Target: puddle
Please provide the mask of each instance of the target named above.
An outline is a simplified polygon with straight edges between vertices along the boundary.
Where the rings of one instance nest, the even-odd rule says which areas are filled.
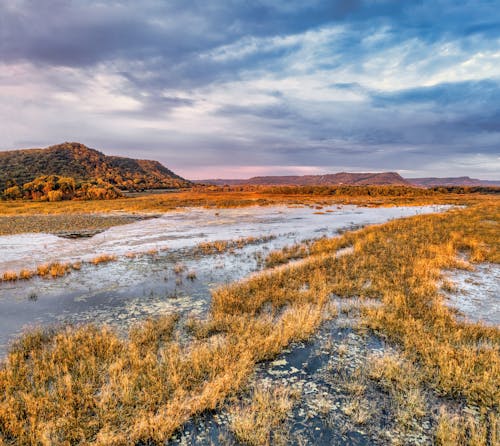
[[[47,234],[26,234],[0,237],[0,273],[9,270],[33,269],[40,264],[53,261],[72,262],[91,259],[101,254],[118,255],[118,261],[96,266],[84,265],[81,270],[55,280],[38,278],[10,283],[0,283],[0,357],[4,354],[9,341],[27,326],[43,324],[92,322],[109,324],[124,332],[133,323],[146,317],[176,311],[203,314],[208,308],[211,288],[240,279],[259,269],[257,256],[265,256],[268,251],[310,239],[334,236],[347,229],[411,215],[445,211],[449,206],[400,207],[386,208],[360,208],[353,206],[340,206],[325,207],[325,214],[314,214],[314,209],[278,206],[212,210],[195,208],[164,214],[155,219],[145,220],[111,228],[90,238],[63,238]],[[204,256],[194,256],[192,248],[202,242],[269,235],[276,238],[223,254]],[[127,253],[146,252],[159,249],[159,254],[131,259],[125,257]],[[175,274],[174,267],[180,261],[186,266],[185,272]],[[195,272],[196,278],[190,281],[187,276],[190,271]]]
[[[454,270],[446,273],[447,279],[451,280],[456,287],[456,291],[446,293],[450,306],[458,310],[465,319],[476,322],[481,321],[496,326],[500,326],[500,265],[494,264],[486,263],[475,265],[475,271]]]

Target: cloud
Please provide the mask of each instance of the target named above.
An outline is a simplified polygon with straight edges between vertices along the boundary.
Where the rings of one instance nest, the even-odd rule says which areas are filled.
[[[496,176],[491,166],[498,166],[500,101],[500,15],[493,2],[448,0],[405,2],[384,0],[370,1],[219,1],[203,2],[118,0],[111,2],[72,0],[14,0],[0,4],[0,127],[3,149],[50,144],[74,139],[111,153],[159,159],[170,167],[193,176],[219,176],[218,171],[243,175],[251,172],[287,172],[351,170],[394,170],[424,174]]]

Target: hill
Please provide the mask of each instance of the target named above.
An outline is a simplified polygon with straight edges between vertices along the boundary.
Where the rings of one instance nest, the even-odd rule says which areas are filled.
[[[467,176],[460,177],[456,177],[440,178],[435,177],[421,178],[407,178],[406,180],[413,185],[425,187],[446,186],[500,186],[500,181],[488,180],[483,180],[471,178]]]
[[[35,149],[17,150],[0,152],[0,192],[13,184],[21,186],[39,177],[49,175],[56,175],[73,178],[78,181],[101,180],[123,190],[137,190],[167,188],[177,188],[189,186],[190,182],[177,175],[157,161],[141,160],[115,156],[108,156],[96,150],[87,147],[81,143],[72,142],[52,146],[42,149]]]
[[[244,180],[225,179],[205,180],[195,181],[198,183],[221,185],[297,185],[303,186],[322,185],[411,185],[406,180],[397,173],[393,172],[373,173],[352,173],[342,172],[333,174],[319,175],[291,176],[259,176]]]
[[[205,184],[210,184],[219,186],[228,185],[286,185],[307,186],[330,185],[399,185],[423,187],[436,187],[440,186],[455,187],[495,187],[500,186],[500,181],[475,179],[467,176],[459,177],[440,178],[436,177],[420,178],[403,178],[399,174],[394,172],[372,173],[353,173],[341,172],[341,173],[321,175],[289,176],[259,176],[246,179],[217,179],[195,180],[194,183]]]

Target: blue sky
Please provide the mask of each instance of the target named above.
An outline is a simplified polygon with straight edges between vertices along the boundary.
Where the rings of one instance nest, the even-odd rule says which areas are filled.
[[[500,169],[500,1],[391,1],[385,0],[287,1],[188,1],[0,0],[0,149],[41,147],[65,141],[78,141],[107,153],[159,160],[187,178],[238,178],[264,174],[317,174],[341,171],[397,171],[406,177],[467,175],[498,180]]]

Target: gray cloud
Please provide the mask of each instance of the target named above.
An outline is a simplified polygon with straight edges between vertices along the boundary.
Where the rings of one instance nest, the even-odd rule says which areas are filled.
[[[159,159],[187,176],[197,176],[212,166],[213,177],[221,165],[240,173],[243,166],[274,169],[351,170],[396,170],[447,175],[468,173],[492,178],[500,167],[500,68],[500,15],[493,1],[455,2],[448,0],[411,2],[389,1],[228,1],[196,2],[147,0],[143,2],[127,1],[14,0],[0,3],[0,128],[3,148],[52,144],[66,140],[77,140],[108,152]]]

